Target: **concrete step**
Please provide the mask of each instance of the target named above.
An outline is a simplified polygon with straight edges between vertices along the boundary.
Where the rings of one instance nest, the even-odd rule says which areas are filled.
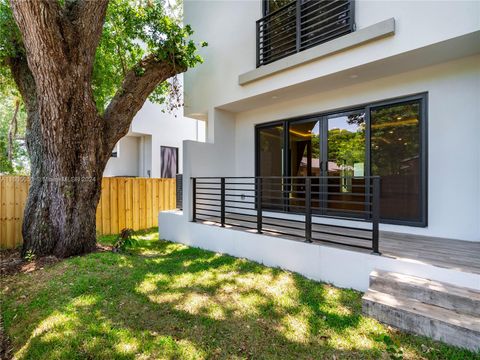
[[[376,270],[370,274],[370,284],[369,289],[410,299],[414,299],[426,304],[435,305],[447,309],[453,310],[459,313],[473,316],[480,317],[480,291],[458,286],[451,284],[434,281],[414,276],[391,272]]]
[[[364,313],[384,323],[408,332],[421,335],[456,346],[475,351],[480,351],[480,318],[469,315],[460,314],[452,310],[429,304],[425,304],[417,300],[389,294],[369,289],[364,295],[362,299],[362,308]]]

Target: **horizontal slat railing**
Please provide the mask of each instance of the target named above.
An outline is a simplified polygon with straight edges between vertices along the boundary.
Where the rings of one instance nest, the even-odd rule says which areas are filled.
[[[302,239],[308,242],[317,241],[371,250],[374,253],[379,254],[379,233],[378,229],[379,215],[380,181],[379,177],[198,177],[192,179],[193,189],[193,221],[198,221],[216,223],[223,227],[228,226],[255,230],[259,233],[272,233]]]
[[[273,12],[268,14],[256,22],[257,42],[257,67],[267,64],[354,31],[354,0],[297,0],[289,3]]]

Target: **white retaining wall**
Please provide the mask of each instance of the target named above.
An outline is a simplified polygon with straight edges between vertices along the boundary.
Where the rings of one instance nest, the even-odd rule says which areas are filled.
[[[322,245],[312,244],[248,232],[190,222],[186,221],[181,211],[160,212],[159,219],[160,238],[191,246],[252,260],[266,265],[296,272],[309,278],[319,281],[327,282],[343,288],[351,288],[361,291],[367,291],[369,282],[369,275],[372,270],[377,269],[397,272],[455,284],[480,290],[480,275],[442,268],[411,260],[400,260]]]

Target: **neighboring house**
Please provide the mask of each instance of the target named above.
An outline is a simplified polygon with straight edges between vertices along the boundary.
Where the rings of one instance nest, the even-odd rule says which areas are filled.
[[[185,22],[194,28],[196,39],[210,43],[201,52],[206,62],[185,74],[185,116],[207,121],[207,143],[184,142],[183,211],[159,214],[161,237],[289,269],[319,280],[364,291],[371,287],[365,298],[365,310],[390,324],[469,348],[480,347],[479,313],[464,315],[453,299],[437,313],[437,303],[424,304],[422,321],[410,309],[415,308],[422,290],[408,288],[416,281],[423,286],[425,298],[436,298],[427,292],[442,288],[478,301],[468,306],[480,309],[480,295],[428,281],[440,281],[480,290],[480,15],[479,1],[320,1],[316,0],[184,1]],[[375,288],[376,269],[403,273],[382,275],[384,288]],[[399,285],[406,274],[422,278],[405,280],[406,290]],[[451,335],[454,319],[458,319],[459,334]],[[407,328],[411,317],[419,329]]]
[[[109,177],[119,176],[136,177],[173,178],[177,174],[182,172],[182,144],[183,140],[205,141],[205,121],[194,119],[183,116],[183,109],[179,109],[171,113],[162,111],[164,107],[147,101],[135,117],[131,125],[129,133],[118,142],[114,149],[104,172],[104,176]]]

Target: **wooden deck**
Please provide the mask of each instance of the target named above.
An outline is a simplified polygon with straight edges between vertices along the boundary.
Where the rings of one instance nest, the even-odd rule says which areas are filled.
[[[383,256],[402,259],[408,259],[415,262],[424,263],[444,268],[454,269],[465,272],[480,274],[480,242],[473,242],[450,239],[386,232],[380,232],[380,251]],[[325,245],[338,247],[356,251],[370,252],[351,245],[370,245],[364,241],[347,237],[341,238],[340,232],[356,235],[361,234],[361,230],[338,229],[340,235],[334,236],[316,233],[314,243],[321,243]],[[295,229],[295,225],[285,230],[284,225],[292,226],[288,220],[276,219],[267,219],[269,225],[263,225],[263,232],[267,235],[276,236],[296,241],[302,241],[304,230],[299,227]],[[256,217],[252,215],[237,216],[236,220],[228,219],[228,228],[243,231],[255,232],[256,224]],[[220,219],[214,215],[202,220],[198,219],[196,222],[220,227]],[[322,230],[329,227],[327,225],[313,224],[313,230]],[[332,244],[319,239],[328,241],[334,239],[338,241],[339,237],[345,245]],[[294,236],[282,234],[283,230],[296,235]]]

